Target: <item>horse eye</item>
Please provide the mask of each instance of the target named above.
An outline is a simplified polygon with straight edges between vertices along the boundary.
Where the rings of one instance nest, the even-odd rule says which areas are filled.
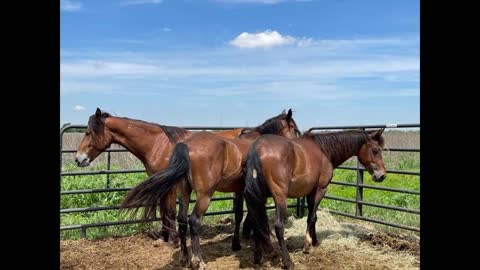
[[[90,135],[91,133],[92,132],[88,131],[84,134],[86,135]]]

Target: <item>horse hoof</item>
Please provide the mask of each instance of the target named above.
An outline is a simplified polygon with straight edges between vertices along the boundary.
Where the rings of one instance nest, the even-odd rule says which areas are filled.
[[[206,262],[205,264],[202,260],[202,262],[200,262],[198,270],[207,270]]]
[[[168,244],[171,248],[175,249],[179,247],[179,243],[177,242],[168,242]]]
[[[304,246],[303,251],[303,253],[308,254],[310,254],[312,251],[312,246],[311,244],[307,244],[307,242]]]
[[[237,251],[241,250],[241,246],[239,242],[233,242],[232,245],[232,249],[233,251]]]
[[[199,257],[193,255],[191,261],[191,269],[198,270],[207,270],[205,262]]]
[[[262,258],[261,256],[257,257],[256,255],[254,258],[254,264],[259,264],[257,265],[261,264]]]
[[[191,267],[190,266],[190,262],[187,254],[186,256],[182,256],[181,261],[180,259],[181,263],[181,266],[187,268]]]
[[[179,239],[177,238],[173,238],[173,241],[172,238],[170,238],[169,242],[168,240],[168,245],[173,248],[175,249],[179,247],[180,246]]]
[[[264,246],[264,250],[265,254],[271,254],[274,250],[274,249],[271,243],[268,244]]]
[[[293,262],[289,261],[286,262],[282,264],[282,268],[288,270],[292,269],[294,266]]]
[[[195,266],[192,266],[191,269],[198,270],[207,270],[207,267],[205,262],[202,261],[200,262]]]

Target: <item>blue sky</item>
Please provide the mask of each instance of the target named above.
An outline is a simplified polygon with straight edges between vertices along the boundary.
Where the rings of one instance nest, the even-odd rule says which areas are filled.
[[[61,123],[85,124],[97,107],[116,115],[169,125],[237,126],[256,125],[288,108],[292,108],[298,125],[303,130],[313,126],[400,123],[419,123],[419,1],[297,0],[172,0],[65,1],[61,0],[61,68],[60,97]]]

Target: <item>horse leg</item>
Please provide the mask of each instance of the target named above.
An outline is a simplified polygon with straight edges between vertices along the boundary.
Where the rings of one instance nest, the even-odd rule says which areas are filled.
[[[188,220],[187,219],[189,203],[191,194],[191,188],[184,180],[180,194],[179,205],[179,212],[177,217],[179,229],[179,234],[181,245],[181,263],[182,267],[188,267],[189,262],[187,245],[186,241],[186,237],[188,224]]]
[[[312,250],[312,246],[318,246],[318,241],[316,233],[315,225],[317,220],[317,210],[320,203],[326,192],[327,188],[325,187],[323,188],[318,188],[314,190],[308,195],[307,200],[308,209],[307,228],[306,232],[303,252],[309,254]]]
[[[263,257],[261,244],[260,239],[260,237],[254,237],[254,243],[255,243],[254,250],[254,263],[257,264],[261,264],[262,258]],[[255,236],[255,230],[254,232],[254,236]]]
[[[200,244],[199,239],[199,231],[201,224],[202,219],[204,215],[208,208],[211,198],[211,194],[202,194],[197,193],[197,200],[194,209],[189,218],[189,222],[191,238],[192,253],[191,265],[192,269],[199,269],[201,270],[206,269],[206,265],[203,260],[201,256]]]
[[[161,238],[170,245],[174,247],[178,247],[178,238],[175,231],[175,225],[174,221],[175,217],[176,199],[176,196],[170,196],[173,194],[169,194],[167,197],[160,201],[159,205],[160,209],[160,214],[162,225],[160,231],[152,231],[147,234],[155,240],[157,240]]]
[[[179,241],[178,234],[176,228],[176,190],[175,188],[171,190],[167,196],[166,201],[167,206],[166,209],[166,214],[165,218],[167,222],[168,226],[167,228],[169,237],[168,238],[168,244],[172,246],[173,248],[177,248],[179,245]]]
[[[286,198],[281,198],[281,200],[275,200],[276,204],[276,212],[275,231],[282,253],[282,261],[283,263],[282,268],[287,269],[291,269],[293,266],[293,264],[288,253],[288,252],[284,238],[284,223],[286,212],[287,206],[287,202]]]
[[[233,251],[237,251],[241,249],[240,241],[239,236],[240,225],[243,217],[243,202],[244,200],[243,195],[243,191],[241,191],[235,193],[235,227],[234,234],[232,242],[232,249]]]
[[[148,235],[149,236],[155,240],[158,240],[162,238],[165,242],[169,242],[169,238],[168,227],[168,219],[166,218],[167,214],[165,199],[159,203],[160,210],[160,214],[162,225],[159,231],[154,230],[147,233]]]
[[[242,233],[243,238],[245,239],[249,239],[251,235],[253,230],[250,214],[249,215],[248,211],[244,222]]]

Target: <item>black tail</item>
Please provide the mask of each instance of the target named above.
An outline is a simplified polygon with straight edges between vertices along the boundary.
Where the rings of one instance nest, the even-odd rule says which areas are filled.
[[[246,176],[245,181],[246,185],[244,194],[247,205],[248,211],[252,218],[252,224],[257,224],[253,226],[254,230],[254,237],[259,240],[262,246],[266,250],[271,249],[272,244],[270,238],[271,232],[269,226],[267,213],[265,204],[268,196],[270,194],[265,182],[261,161],[255,149],[255,142],[251,147],[248,153],[246,163]]]
[[[191,163],[189,157],[188,148],[186,144],[182,143],[177,143],[174,148],[170,157],[169,166],[164,170],[152,175],[144,181],[139,184],[128,192],[122,202],[119,208],[127,208],[127,211],[133,211],[132,215],[135,215],[141,207],[145,207],[143,213],[143,219],[156,218],[156,207],[175,186],[179,182],[187,177],[190,183],[190,171]]]

